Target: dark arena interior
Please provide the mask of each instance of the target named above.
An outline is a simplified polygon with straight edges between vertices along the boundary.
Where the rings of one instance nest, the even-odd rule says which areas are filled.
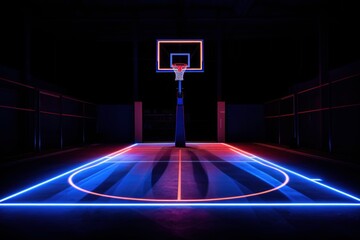
[[[290,239],[304,237],[308,239],[360,239],[360,38],[358,32],[360,21],[356,1],[292,0],[35,0],[22,1],[15,0],[0,2],[0,239]]]

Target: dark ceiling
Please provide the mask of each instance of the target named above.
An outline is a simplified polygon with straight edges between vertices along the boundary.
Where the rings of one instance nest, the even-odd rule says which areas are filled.
[[[126,103],[137,100],[161,102],[174,94],[173,74],[155,74],[155,44],[157,38],[196,38],[204,39],[205,55],[205,74],[189,74],[185,76],[185,89],[193,99],[200,93],[205,93],[213,99],[220,99],[235,103],[261,103],[287,93],[289,87],[297,83],[310,80],[316,76],[318,71],[319,29],[327,36],[328,58],[329,69],[335,68],[359,59],[358,17],[355,4],[344,1],[296,0],[165,0],[133,0],[129,1],[111,0],[56,0],[18,1],[7,3],[0,3],[0,15],[2,34],[0,64],[21,71],[28,69],[33,77],[52,85],[61,87],[70,94],[99,103]],[[138,90],[134,89],[134,79],[138,79]]]

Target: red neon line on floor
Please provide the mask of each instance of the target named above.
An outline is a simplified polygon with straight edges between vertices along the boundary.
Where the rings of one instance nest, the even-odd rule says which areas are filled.
[[[166,199],[146,198],[142,198],[119,196],[111,195],[99,193],[84,189],[76,185],[73,181],[73,177],[79,173],[90,168],[97,166],[103,163],[103,162],[88,167],[80,170],[72,174],[68,179],[69,184],[76,189],[83,192],[94,195],[102,197],[111,198],[121,200],[139,201],[162,202],[201,202],[216,201],[231,200],[250,197],[257,196],[272,192],[277,190],[287,185],[289,181],[289,176],[283,171],[275,167],[259,162],[255,160],[254,161],[262,165],[273,169],[281,173],[285,178],[283,182],[279,185],[264,191],[251,193],[243,195],[230,196],[226,197],[205,198],[201,199],[181,199],[181,170],[182,166],[181,163],[182,153],[179,148],[178,163],[179,161],[178,182],[178,190],[176,199]],[[248,152],[242,150],[233,146],[226,144],[221,144],[228,147],[227,149],[232,151],[238,154],[251,158],[256,157],[256,156]],[[118,155],[128,151],[134,148],[130,148],[122,151],[115,155]],[[109,156],[113,157],[114,155],[112,154]]]
[[[182,154],[181,149],[179,149],[178,160],[179,163],[178,168],[178,185],[177,200],[181,200],[181,180],[182,182],[181,173],[182,172],[181,169],[182,167],[181,162]]]

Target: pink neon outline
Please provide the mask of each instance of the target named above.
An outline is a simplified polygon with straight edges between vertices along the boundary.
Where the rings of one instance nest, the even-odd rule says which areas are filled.
[[[200,45],[200,67],[198,68],[187,68],[188,71],[196,70],[197,71],[202,71],[203,69],[203,40],[158,40],[157,43],[157,70],[160,71],[171,71],[174,69],[170,68],[161,68],[160,65],[160,43],[171,43],[175,44],[180,43],[178,44],[185,43],[199,43]]]
[[[182,191],[182,187],[181,183],[182,179],[182,165],[181,160],[182,162],[182,154],[181,149],[179,149],[178,160],[179,164],[178,165],[178,185],[177,200],[180,201],[181,199]]]
[[[260,164],[271,168],[281,173],[285,176],[285,181],[278,186],[264,191],[249,194],[227,197],[212,198],[196,199],[162,199],[140,198],[117,196],[99,193],[91,191],[81,188],[74,183],[72,179],[77,174],[83,171],[88,169],[99,165],[105,162],[104,161],[97,164],[81,169],[69,176],[68,181],[69,184],[76,189],[85,193],[108,198],[123,200],[137,201],[158,202],[201,202],[218,201],[231,200],[249,197],[257,196],[272,192],[277,190],[287,185],[290,179],[288,175],[283,171],[272,166],[256,161],[256,162]],[[229,150],[248,157],[254,157],[256,156],[240,149],[227,144],[223,144],[229,147]],[[125,150],[127,151],[131,149]],[[121,154],[123,153],[119,153],[119,155]]]

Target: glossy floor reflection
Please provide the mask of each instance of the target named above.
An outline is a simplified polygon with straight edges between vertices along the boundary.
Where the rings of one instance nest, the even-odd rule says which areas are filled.
[[[172,143],[142,143],[119,149],[102,157],[6,197],[0,199],[0,206],[97,206],[170,206],[174,205],[189,206],[316,206],[360,206],[360,199],[355,196],[322,182],[321,178],[310,178],[291,169],[286,168],[246,151],[231,145],[220,143],[188,143],[186,148],[175,148]]]
[[[322,239],[357,239],[360,235],[360,209],[358,205],[326,206],[323,202],[338,202],[349,203],[357,200],[318,184],[324,184],[342,190],[354,196],[359,196],[359,167],[353,164],[285,151],[254,144],[236,144],[234,150],[243,154],[232,151],[228,145],[190,145],[181,152],[181,199],[186,201],[178,202],[179,177],[179,150],[171,144],[156,145],[142,144],[127,152],[116,156],[125,146],[105,146],[97,145],[65,152],[61,154],[26,159],[3,165],[0,169],[0,197],[4,199],[15,193],[55,177],[60,177],[25,193],[3,200],[0,210],[0,231],[3,236],[10,236],[14,239],[144,239],[148,238],[167,239],[235,239],[248,238],[257,239],[305,237],[311,239],[315,237]],[[227,200],[196,202],[188,202],[189,199],[204,199],[209,197],[230,196],[264,190],[284,183],[285,177],[280,170],[289,176],[289,182],[284,186],[272,192],[256,196]],[[162,199],[168,198],[176,201],[157,202],[140,200],[129,200],[117,199],[88,194],[72,187],[68,181],[71,174],[76,185],[93,192],[118,196],[155,198]],[[305,200],[309,203],[321,203],[317,206],[279,205],[270,205],[281,200],[289,204]],[[56,207],[6,206],[17,203],[49,203]],[[253,160],[255,160],[278,169],[271,169]],[[65,202],[71,205],[59,207],[58,203]],[[129,185],[127,190],[123,189],[125,183]],[[160,192],[162,188],[167,189],[166,193]],[[307,176],[309,180],[295,174]],[[179,207],[175,204],[186,204]],[[107,155],[113,159],[105,159]]]

